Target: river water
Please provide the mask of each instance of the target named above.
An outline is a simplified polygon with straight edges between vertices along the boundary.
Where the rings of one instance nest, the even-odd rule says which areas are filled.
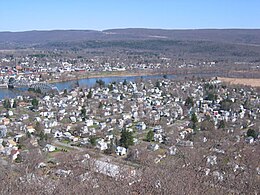
[[[143,79],[143,80],[162,79],[163,77],[163,75],[150,75],[148,76],[131,76],[115,77],[111,77],[93,78],[89,78],[71,81],[61,82],[57,83],[53,83],[53,85],[57,87],[60,91],[63,91],[65,89],[70,90],[76,86],[76,85],[78,81],[79,86],[83,88],[88,87],[93,87],[96,83],[96,81],[100,79],[102,80],[107,84],[114,82],[122,82],[126,79],[128,82],[131,81],[135,81]],[[14,98],[19,95],[23,95],[23,94],[26,89],[13,89],[15,90],[9,89],[5,89],[1,88],[0,91],[0,99],[9,98]],[[167,78],[172,79],[178,77],[175,75],[167,75]]]

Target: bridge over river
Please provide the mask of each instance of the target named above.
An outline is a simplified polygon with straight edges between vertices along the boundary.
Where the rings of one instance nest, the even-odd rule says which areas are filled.
[[[35,90],[39,90],[43,93],[57,92],[59,91],[57,87],[53,85],[48,83],[42,82],[31,83],[25,80],[18,80],[20,81],[16,80],[12,79],[13,80],[9,80],[8,87],[11,88],[30,88]]]

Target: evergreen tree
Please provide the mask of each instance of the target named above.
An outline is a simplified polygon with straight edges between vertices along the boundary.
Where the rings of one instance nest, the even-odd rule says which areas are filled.
[[[133,132],[130,132],[124,129],[123,131],[122,129],[121,136],[121,137],[119,141],[121,146],[125,147],[126,148],[127,148],[132,145],[134,145],[134,141]]]
[[[257,136],[257,132],[253,129],[248,129],[247,134],[248,138],[250,136],[254,138],[255,139],[256,139],[258,135]]]
[[[13,103],[13,108],[16,108],[17,106],[17,101],[15,99]]]
[[[64,89],[63,94],[65,95],[69,94],[68,93],[67,89]]]
[[[125,79],[124,78],[123,85],[127,85],[127,80]]]
[[[81,110],[81,115],[83,119],[86,118],[86,109],[83,107]]]
[[[100,86],[98,87],[102,87],[105,86],[105,82],[103,80],[99,79],[100,80],[96,80],[96,83]]]
[[[124,99],[124,95],[122,93],[120,96],[120,100],[123,100]]]
[[[226,125],[224,120],[221,120],[219,124],[218,128],[225,128],[225,124]]]
[[[40,88],[38,88],[34,91],[37,93],[41,94],[42,93]]]
[[[191,121],[194,123],[197,123],[198,121],[197,117],[195,113],[193,113],[191,117]]]
[[[104,104],[101,102],[100,101],[98,108],[101,109],[103,108]]]
[[[78,79],[75,84],[76,88],[80,86]]]
[[[156,81],[156,85],[155,85],[159,90],[161,85],[160,81]]]
[[[192,129],[196,130],[197,128],[197,124],[198,120],[196,115],[194,112],[191,117],[192,125]]]
[[[90,139],[90,143],[92,146],[96,146],[97,139],[98,138],[94,136],[90,136],[89,141]]]
[[[191,97],[187,97],[187,99],[185,101],[185,106],[192,107],[194,104],[193,98]]]
[[[89,99],[92,98],[92,94],[93,96],[91,89],[87,95],[88,100]]]
[[[111,85],[108,85],[109,91],[113,91],[113,84],[109,84]]]
[[[37,99],[35,98],[34,98],[31,103],[32,103],[32,105],[34,109],[38,107],[38,103],[39,103]]]
[[[43,127],[44,129],[43,125],[39,124],[41,123],[37,121],[35,125],[35,129],[37,133],[38,131],[38,133],[43,131]]]
[[[5,99],[3,103],[4,108],[8,109],[11,108],[11,104],[9,99]]]
[[[107,148],[104,152],[106,154],[111,154],[115,151],[115,147],[113,139],[112,138],[108,146],[108,150]]]
[[[151,130],[147,133],[146,140],[149,142],[153,141],[154,137],[154,132]]]

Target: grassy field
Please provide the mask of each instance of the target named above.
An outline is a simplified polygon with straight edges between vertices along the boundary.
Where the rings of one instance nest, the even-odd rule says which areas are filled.
[[[260,87],[260,79],[242,78],[230,78],[222,77],[218,77],[218,81],[219,80],[223,82],[226,82],[231,84],[240,85],[245,85],[255,87]]]

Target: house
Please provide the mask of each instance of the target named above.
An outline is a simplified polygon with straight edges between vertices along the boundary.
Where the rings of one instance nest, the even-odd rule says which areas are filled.
[[[66,177],[71,174],[71,172],[73,171],[69,170],[58,169],[55,173],[57,176],[62,177]]]
[[[10,148],[12,148],[12,147],[17,145],[17,143],[11,139],[6,142],[8,143]]]
[[[187,133],[186,131],[181,131],[179,134],[181,139],[184,139]]]
[[[35,137],[30,139],[30,144],[31,142],[32,146],[36,147],[39,146],[38,141]]]
[[[132,117],[130,113],[124,113],[123,116],[123,120],[131,119]]]
[[[223,178],[223,174],[218,171],[213,171],[213,174],[211,174],[219,180],[219,181],[223,181],[224,177]]]
[[[126,155],[127,151],[127,149],[125,147],[117,146],[116,150],[116,154],[120,156]]]
[[[154,132],[157,133],[162,133],[163,131],[163,130],[161,126],[158,126],[154,127]]]
[[[98,140],[96,146],[97,144],[97,148],[98,148],[102,151],[108,149],[108,145],[105,141],[104,143],[104,139],[100,139]]]
[[[37,122],[41,122],[42,121],[40,117],[35,117],[35,119]]]
[[[146,129],[146,124],[143,122],[139,122],[136,126],[136,128],[140,131],[142,131]]]
[[[86,123],[87,127],[92,126],[93,126],[94,122],[92,119],[88,119],[84,122]]]
[[[11,151],[12,159],[13,161],[17,159],[20,153],[18,149],[13,150]]]
[[[148,149],[154,151],[158,150],[159,149],[159,145],[157,144],[150,144],[149,146],[148,144]]]
[[[36,131],[33,127],[34,126],[27,126],[26,129],[26,131],[32,134],[33,133]]]
[[[193,133],[193,129],[192,128],[188,128],[184,130],[188,133]]]
[[[51,129],[44,129],[44,134],[50,134],[51,133]]]
[[[194,143],[193,145],[193,142],[188,140],[189,141],[181,140],[177,140],[177,144],[178,146],[189,147],[193,147]]]
[[[4,125],[0,125],[0,138],[6,137],[7,129],[8,128]]]
[[[24,121],[22,120],[26,120],[29,119],[29,115],[27,114],[23,114],[20,119],[20,120]]]
[[[18,143],[20,139],[21,138],[25,136],[24,134],[19,134],[15,136],[14,139],[15,142]]]
[[[82,133],[88,133],[89,131],[88,126],[83,126],[82,129]]]
[[[254,142],[254,138],[251,136],[250,136],[246,138],[245,141],[246,143],[251,144]]]
[[[208,156],[207,159],[207,164],[210,165],[216,165],[217,163],[217,156],[213,155],[214,156]]]
[[[56,138],[59,138],[63,137],[63,133],[60,131],[56,131],[54,134],[55,139]]]
[[[76,123],[77,121],[76,117],[72,116],[71,118],[70,116],[70,119],[72,123]]]
[[[42,168],[47,167],[47,164],[43,162],[42,162],[38,164],[37,168]]]
[[[106,123],[105,122],[103,123],[99,123],[100,129],[102,130],[106,127]]]
[[[44,150],[48,152],[52,152],[56,150],[56,147],[50,144],[46,144],[46,145],[44,149]]]
[[[70,132],[65,132],[64,135],[65,138],[71,139],[72,136]]]
[[[163,136],[159,133],[155,133],[154,136],[154,141],[157,142],[162,143],[163,141]]]
[[[50,95],[49,97],[48,95],[44,97],[43,100],[47,102],[50,101]]]
[[[8,113],[9,116],[13,116],[14,115],[13,111],[9,110]]]
[[[3,118],[2,120],[2,124],[5,125],[9,125],[10,123],[10,119],[8,118]]]
[[[108,135],[106,135],[106,139],[110,141],[111,140],[114,138],[114,135],[112,134]]]
[[[44,124],[46,128],[50,128],[55,127],[59,124],[58,123],[55,119],[53,120],[45,119]]]
[[[175,146],[171,146],[170,148],[169,146],[169,155],[176,155],[177,151],[177,148]]]
[[[3,152],[5,148],[3,145],[3,139],[0,139],[0,154],[3,153]]]

